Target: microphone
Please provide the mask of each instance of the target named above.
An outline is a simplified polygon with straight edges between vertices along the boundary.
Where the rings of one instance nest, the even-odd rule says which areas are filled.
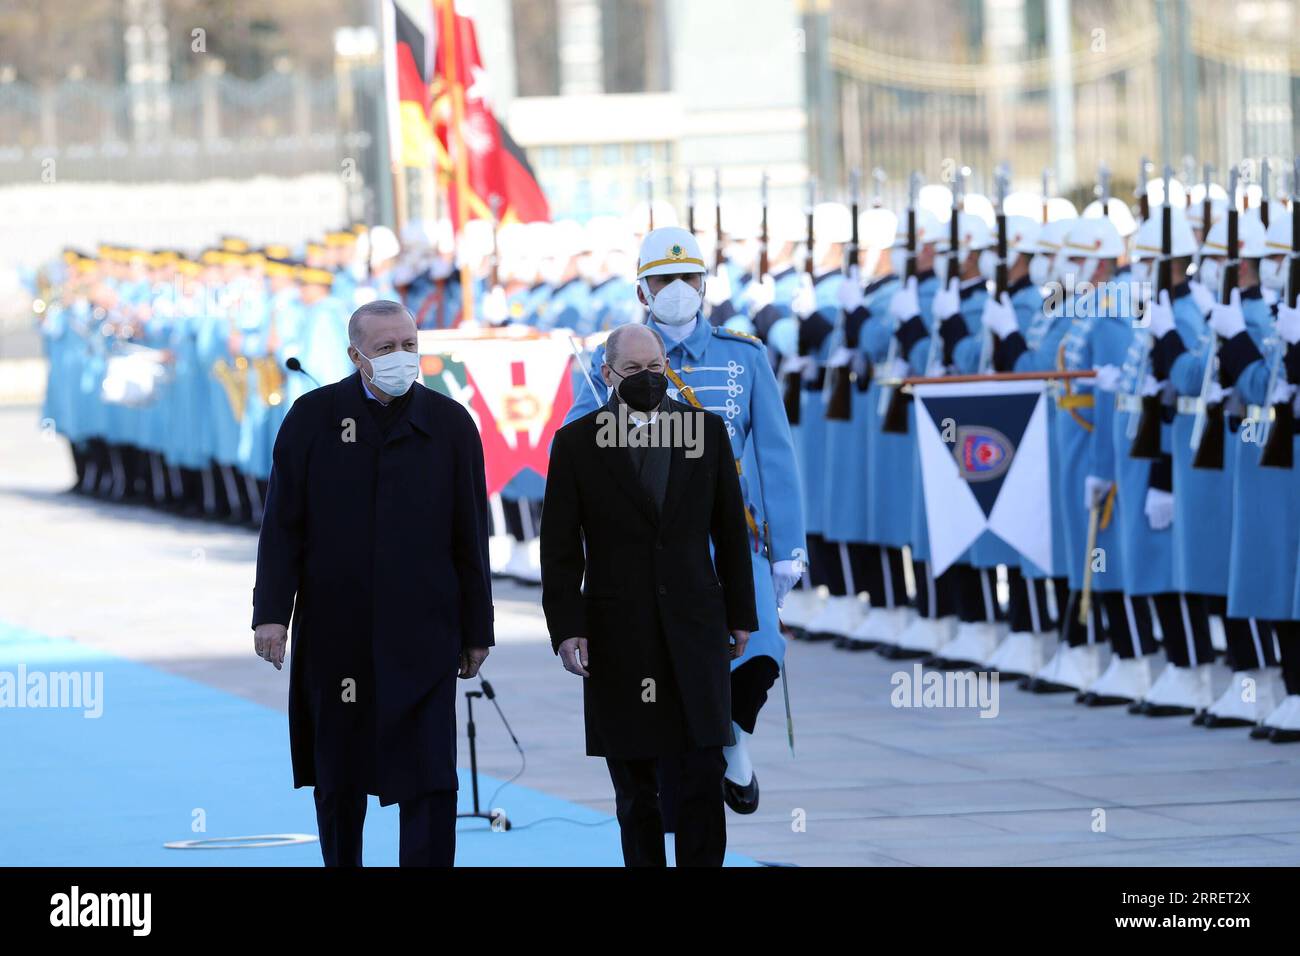
[[[289,357],[285,362],[285,366],[292,371],[299,372],[309,378],[318,388],[322,384],[304,368],[297,357]]]

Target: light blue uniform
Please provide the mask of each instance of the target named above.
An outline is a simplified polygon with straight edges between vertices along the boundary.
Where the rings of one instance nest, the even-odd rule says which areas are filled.
[[[857,543],[872,542],[869,532],[871,439],[873,424],[877,433],[880,427],[871,407],[871,391],[852,385],[850,389],[850,420],[826,420],[826,463],[822,479],[823,525],[830,540]],[[865,290],[862,305],[851,315],[842,315],[829,340],[827,350],[832,355],[842,347],[849,348],[862,358],[860,372],[869,368],[870,357],[865,340],[866,325],[878,320],[877,313],[884,315],[889,295],[897,282],[892,275],[874,280]],[[891,501],[892,507],[899,507],[899,500],[895,495]],[[827,373],[827,400],[832,376]],[[908,487],[904,481],[899,487],[900,492]]]
[[[1120,387],[1114,396],[1098,396],[1099,401],[1114,400],[1116,407],[1111,438],[1115,474],[1116,488],[1116,517],[1119,522],[1123,551],[1124,591],[1129,597],[1173,592],[1173,529],[1154,530],[1144,511],[1151,478],[1152,460],[1132,457],[1129,453],[1132,442],[1128,434],[1130,421],[1140,417],[1140,407],[1120,408],[1121,403],[1132,403],[1140,388],[1140,377],[1146,374],[1143,358],[1147,333],[1134,327],[1133,317],[1128,314],[1121,317],[1105,317],[1097,319],[1094,361],[1099,365],[1113,365],[1121,369]],[[1169,427],[1161,424],[1162,446],[1168,451]]]
[[[752,634],[744,656],[732,662],[732,669],[755,656],[768,656],[779,662],[784,659],[785,641],[780,632],[770,562],[805,557],[806,545],[799,473],[781,395],[763,344],[755,339],[712,327],[699,315],[696,326],[684,340],[672,346],[665,340],[668,364],[704,408],[724,418],[735,458],[741,462],[741,485],[758,529],[767,528],[772,550],[770,561],[761,544],[752,552],[756,601],[761,628]],[[578,391],[566,424],[596,409],[598,400],[585,385]],[[592,382],[601,403],[608,399],[607,387],[596,372],[604,362],[604,345],[599,346],[592,357]],[[669,396],[685,401],[670,380]],[[660,331],[656,322],[647,323],[652,330]]]
[[[1231,523],[1230,497],[1232,492],[1235,456],[1225,454],[1224,468],[1220,470],[1194,468],[1190,443],[1195,416],[1193,412],[1178,410],[1172,427],[1171,440],[1175,513],[1173,525],[1174,541],[1174,579],[1177,590],[1184,593],[1226,596],[1229,567]],[[1172,301],[1176,331],[1187,351],[1178,356],[1170,366],[1168,378],[1179,396],[1199,396],[1207,357],[1213,345],[1213,334],[1187,288],[1180,288]]]
[[[1091,557],[1087,554],[1089,514],[1082,503],[1087,476],[1113,480],[1115,469],[1113,431],[1115,415],[1113,395],[1098,392],[1090,382],[1074,382],[1073,393],[1093,398],[1092,408],[1062,407],[1058,398],[1056,439],[1060,465],[1062,511],[1065,525],[1067,569],[1071,589],[1082,589],[1085,568]],[[1099,341],[1098,314],[1116,307],[1109,299],[1108,287],[1104,284],[1073,298],[1073,316],[1063,339],[1062,370],[1091,370],[1098,364],[1097,354],[1108,350]],[[1093,590],[1100,593],[1123,591],[1123,563],[1122,540],[1113,512],[1107,522],[1104,502],[1095,545],[1105,560],[1097,563],[1092,578]]]
[[[1226,432],[1225,457],[1235,458],[1227,604],[1228,617],[1282,620],[1293,618],[1292,602],[1297,570],[1297,553],[1300,546],[1300,484],[1294,470],[1259,465],[1263,445],[1258,441],[1258,423]],[[1271,365],[1281,362],[1285,343],[1271,333],[1271,311],[1260,296],[1243,292],[1242,303],[1249,338],[1262,355],[1241,371],[1233,384],[1240,399],[1251,406],[1267,406]],[[1279,367],[1278,381],[1285,381],[1285,370]],[[1293,456],[1300,444],[1292,435]]]

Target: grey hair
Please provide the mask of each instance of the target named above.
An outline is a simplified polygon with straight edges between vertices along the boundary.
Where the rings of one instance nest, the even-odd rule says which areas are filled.
[[[381,299],[364,304],[355,310],[348,321],[348,332],[349,344],[356,347],[362,335],[362,326],[365,319],[374,316],[386,316],[398,314],[406,315],[414,324],[414,320],[409,311],[401,303],[390,300]]]
[[[611,366],[615,364],[616,356],[621,349],[621,341],[635,330],[639,330],[652,337],[658,347],[660,356],[665,357],[662,339],[647,326],[642,324],[633,323],[618,326],[611,332],[605,342],[605,363]]]

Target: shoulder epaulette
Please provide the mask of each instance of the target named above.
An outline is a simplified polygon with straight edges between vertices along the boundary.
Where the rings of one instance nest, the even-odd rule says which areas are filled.
[[[713,328],[714,334],[723,334],[750,342],[755,345],[760,346],[764,345],[761,339],[757,336],[750,333],[723,326]]]

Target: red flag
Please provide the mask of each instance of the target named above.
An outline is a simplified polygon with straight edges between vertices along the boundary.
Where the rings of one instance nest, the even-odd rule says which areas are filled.
[[[548,221],[550,208],[525,157],[495,117],[488,97],[487,82],[472,18],[456,13],[454,0],[433,0],[434,23],[437,33],[433,86],[433,125],[440,147],[439,166],[448,186],[448,208],[457,233],[465,221],[475,218],[493,219],[493,196],[499,203],[499,218],[503,221]]]

